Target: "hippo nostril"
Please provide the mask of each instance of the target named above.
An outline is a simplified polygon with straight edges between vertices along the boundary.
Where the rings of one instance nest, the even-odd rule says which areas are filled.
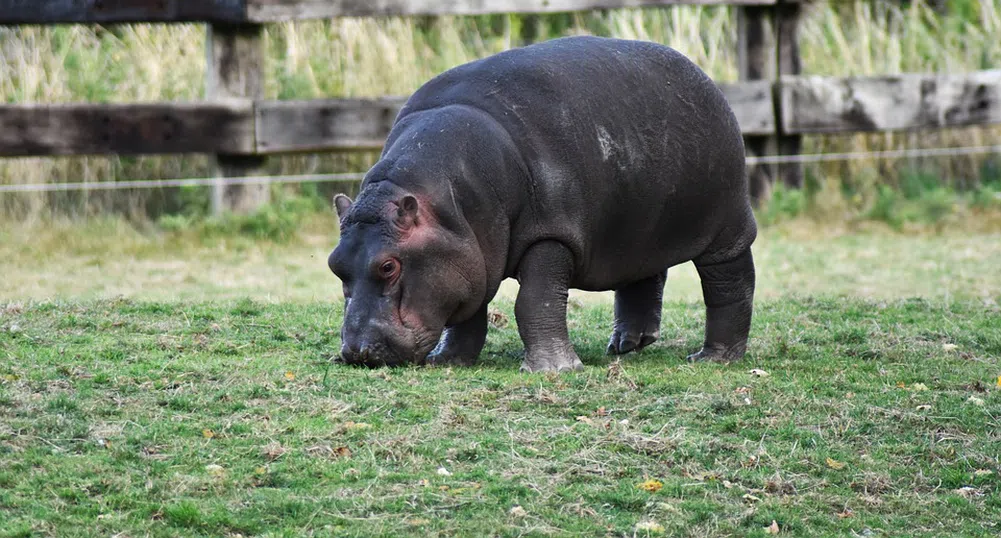
[[[340,351],[340,355],[342,359],[346,362],[351,363],[357,362],[360,358],[360,354],[358,349],[353,347],[346,344],[343,344]]]

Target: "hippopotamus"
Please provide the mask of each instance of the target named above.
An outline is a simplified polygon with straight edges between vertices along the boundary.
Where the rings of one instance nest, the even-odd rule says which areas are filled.
[[[365,175],[355,201],[340,193],[333,198],[341,236],[327,263],[342,283],[345,302],[340,354],[344,362],[375,367],[408,364],[473,364],[484,346],[488,328],[488,307],[503,280],[514,277],[519,284],[513,315],[524,347],[523,372],[580,370],[583,366],[567,334],[568,290],[614,291],[614,326],[606,349],[609,355],[640,350],[659,339],[664,288],[669,268],[692,260],[700,277],[706,311],[704,343],[688,360],[733,362],[744,357],[751,323],[755,276],[751,247],[758,231],[750,202],[743,140],[738,123],[720,88],[697,65],[673,48],[650,42],[596,37],[567,37],[512,49],[453,68],[429,80],[407,99],[394,120],[379,159]]]

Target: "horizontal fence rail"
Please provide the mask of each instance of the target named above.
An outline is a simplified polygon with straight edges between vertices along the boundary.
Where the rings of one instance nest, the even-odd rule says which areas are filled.
[[[0,185],[0,193],[41,193],[79,191],[104,191],[138,189],[157,189],[177,187],[214,187],[222,185],[258,185],[316,183],[354,183],[362,181],[367,174],[363,172],[291,175],[171,179],[151,180],[120,180],[101,182],[74,182]],[[990,154],[1001,154],[1001,145],[929,148],[909,148],[864,152],[829,153],[747,157],[747,164],[811,163],[865,159],[907,159],[937,157],[951,157]],[[1001,199],[1001,193],[996,193],[995,197]]]
[[[102,154],[255,153],[254,102],[233,100],[228,102],[124,104],[10,105],[0,105],[0,156],[60,156]]]
[[[257,23],[337,17],[437,15],[471,15],[509,13],[549,13],[621,8],[651,7],[687,4],[694,5],[776,5],[779,0],[0,0],[0,24],[122,23],[139,22],[184,22]]]
[[[372,99],[333,99],[286,101],[234,99],[205,102],[177,103],[29,105],[0,105],[0,157],[60,155],[212,153],[259,155],[308,152],[380,150],[406,98]],[[745,135],[769,135],[778,132],[772,95],[779,95],[783,134],[796,134],[902,130],[994,124],[1001,124],[1001,69],[958,75],[903,75],[859,78],[788,76],[773,84],[764,80],[720,85]]]
[[[1001,123],[1001,69],[955,75],[908,74],[891,76],[836,78],[811,76],[783,77],[780,83],[783,131],[790,133],[829,133],[863,131],[885,131]]]

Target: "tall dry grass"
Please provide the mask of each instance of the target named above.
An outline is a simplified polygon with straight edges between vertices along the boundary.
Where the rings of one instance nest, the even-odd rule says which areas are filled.
[[[268,65],[267,96],[281,99],[350,96],[406,95],[436,74],[455,65],[520,45],[520,16],[501,17],[443,17],[432,22],[399,18],[333,20],[276,24],[267,28]],[[200,25],[132,25],[108,28],[79,26],[0,28],[0,102],[51,103],[78,101],[113,102],[198,99],[203,94],[205,29]],[[884,1],[818,2],[807,8],[800,30],[804,72],[829,75],[888,74],[906,72],[962,72],[1001,66],[1001,0],[972,0],[979,10],[978,16],[941,15],[919,0],[904,8]],[[677,6],[671,8],[615,10],[573,15],[560,29],[541,38],[572,34],[596,34],[657,41],[680,49],[720,82],[737,80],[735,21],[730,7]],[[174,157],[97,157],[0,160],[0,183],[10,184],[201,176],[209,173],[209,159],[201,156]],[[90,212],[114,209],[140,215],[170,212],[200,202],[200,190],[132,193],[7,196],[0,198],[3,216],[31,219],[54,212]],[[806,138],[805,152],[874,150],[909,146],[976,145],[1001,142],[998,129],[963,129],[935,132]],[[808,174],[817,188],[849,191],[862,198],[878,183],[895,182],[912,165],[890,160],[865,160],[809,167]],[[375,157],[367,155],[315,155],[275,158],[269,166],[276,174],[364,170]],[[976,183],[987,156],[917,162],[940,176],[945,183]]]

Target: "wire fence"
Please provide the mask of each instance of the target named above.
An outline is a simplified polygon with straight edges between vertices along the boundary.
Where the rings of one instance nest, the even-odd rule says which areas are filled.
[[[206,178],[151,180],[135,180],[100,182],[73,182],[34,184],[0,185],[0,193],[33,193],[75,191],[95,191],[184,187],[276,184],[355,182],[363,180],[365,173],[346,173],[260,176],[218,178],[214,177]],[[950,157],[989,154],[1001,154],[1001,145],[903,149],[861,152],[842,152],[773,156],[747,156],[746,165],[813,163],[864,159],[919,158],[924,157]]]

